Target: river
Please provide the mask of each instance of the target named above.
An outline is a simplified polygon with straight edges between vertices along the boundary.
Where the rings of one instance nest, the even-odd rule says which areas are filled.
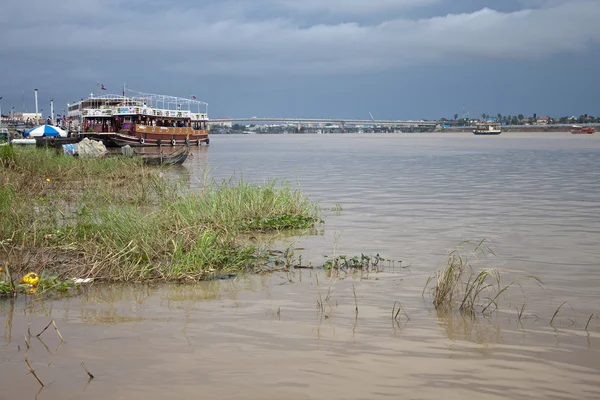
[[[43,399],[207,398],[230,399],[464,399],[600,399],[600,153],[600,136],[563,133],[505,133],[496,137],[481,137],[466,133],[427,133],[423,134],[213,135],[210,147],[194,148],[193,157],[172,171],[198,189],[206,172],[216,179],[242,178],[255,183],[271,178],[284,179],[320,203],[325,222],[317,234],[285,240],[302,256],[303,264],[321,265],[333,255],[379,254],[385,259],[383,272],[333,277],[320,269],[252,276],[189,285],[91,286],[76,297],[44,302],[21,299],[0,304],[5,325],[0,362],[0,399],[38,398]],[[438,315],[424,286],[452,248],[464,240],[484,240],[496,255],[474,261],[474,268],[498,268],[505,284],[519,276],[534,275],[543,281],[543,286],[528,278],[501,298],[497,312],[489,316]],[[35,337],[53,317],[64,340],[62,344],[53,327]],[[24,354],[45,385],[42,389],[24,363]],[[24,340],[30,323],[32,335],[29,350]],[[403,312],[394,320],[391,312],[400,303]],[[81,361],[96,378],[88,382]]]

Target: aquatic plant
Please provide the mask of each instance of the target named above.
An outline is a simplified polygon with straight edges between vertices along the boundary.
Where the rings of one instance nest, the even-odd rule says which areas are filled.
[[[514,280],[507,285],[502,286],[500,273],[495,269],[483,269],[478,272],[474,270],[471,264],[472,259],[494,255],[493,251],[486,245],[486,240],[484,239],[475,244],[468,241],[462,242],[448,253],[441,268],[432,276],[428,278],[423,290],[423,295],[432,282],[433,304],[437,311],[450,312],[456,308],[461,312],[473,315],[478,311],[485,314],[497,309],[499,297],[511,287],[525,279],[531,279],[539,284],[543,284],[541,280],[534,276],[523,276]],[[485,300],[482,294],[486,294]]]
[[[360,256],[349,257],[345,255],[335,256],[325,262],[323,267],[326,269],[350,270],[373,271],[378,271],[380,268],[380,263],[385,260],[378,254],[369,256],[362,253]]]

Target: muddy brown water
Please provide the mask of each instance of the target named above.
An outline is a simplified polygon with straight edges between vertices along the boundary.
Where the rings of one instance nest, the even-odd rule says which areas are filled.
[[[331,254],[379,254],[390,261],[381,273],[332,276],[318,269],[181,285],[91,286],[72,298],[41,301],[23,298],[0,304],[0,317],[4,322],[0,359],[0,399],[38,398],[43,399],[207,398],[224,399],[376,399],[380,398],[443,399],[598,399],[600,393],[600,136],[575,137],[567,133],[508,133],[488,138],[458,133],[453,134],[213,136],[210,147],[197,148],[185,164],[170,170],[199,189],[205,167],[218,179],[241,173],[246,181],[260,182],[266,178],[285,178],[321,204],[326,222],[317,235],[284,240],[296,247],[304,262],[319,265]],[[497,312],[487,319],[436,314],[429,294],[421,295],[426,280],[442,262],[446,252],[462,240],[485,238],[497,256],[476,262],[476,267],[498,267],[505,283],[520,275],[536,275],[545,282],[542,288],[527,280],[504,295]],[[54,318],[65,341],[62,345],[52,326],[38,338],[34,337]],[[24,363],[24,354],[47,387],[41,388]],[[393,320],[392,309],[397,301],[406,313]],[[81,362],[97,377],[89,382]],[[32,334],[30,350],[26,350],[28,323]],[[516,311],[526,304],[520,322]],[[566,301],[552,324],[554,311]],[[337,202],[343,210],[330,211]]]

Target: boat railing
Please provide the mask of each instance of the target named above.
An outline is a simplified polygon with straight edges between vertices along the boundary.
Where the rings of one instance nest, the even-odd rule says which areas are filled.
[[[194,113],[189,110],[175,110],[161,109],[139,106],[115,106],[113,107],[87,108],[82,111],[82,115],[85,117],[110,117],[114,115],[141,115],[172,118],[188,118],[194,121],[204,121],[209,119],[206,113]]]

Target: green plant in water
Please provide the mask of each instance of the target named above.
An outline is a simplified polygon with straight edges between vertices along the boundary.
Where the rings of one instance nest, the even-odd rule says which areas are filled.
[[[72,279],[64,280],[60,279],[58,275],[53,273],[46,274],[45,272],[40,275],[40,280],[37,287],[36,294],[41,295],[49,293],[52,294],[57,293],[64,294],[68,292],[73,287],[77,286]]]
[[[258,219],[259,218],[251,218],[244,224],[242,224],[242,229],[253,230],[270,230],[293,229],[307,229],[313,227],[315,224],[324,222],[320,219],[315,217],[302,215],[296,215],[284,214],[282,215],[276,215]]]
[[[378,254],[371,256],[361,253],[360,257],[358,256],[349,257],[344,255],[336,256],[326,261],[323,267],[326,269],[351,270],[374,271],[378,271],[380,268],[380,262],[386,260]]]
[[[484,314],[496,310],[499,297],[511,287],[524,279],[531,279],[542,285],[541,280],[534,276],[523,276],[514,280],[506,286],[502,286],[500,273],[495,269],[486,269],[476,272],[471,265],[471,260],[480,256],[485,258],[489,255],[495,255],[484,239],[475,245],[468,241],[462,242],[449,252],[445,259],[442,267],[431,277],[426,282],[423,292],[433,283],[433,304],[437,311],[450,312],[456,307],[460,312],[474,315],[478,310]],[[482,293],[490,293],[485,302],[482,302]]]

